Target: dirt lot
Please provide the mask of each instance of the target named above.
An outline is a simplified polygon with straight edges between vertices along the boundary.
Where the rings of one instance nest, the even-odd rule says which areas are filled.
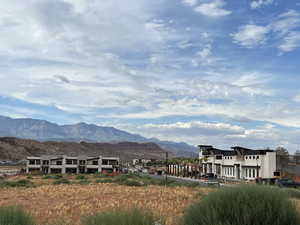
[[[59,217],[67,220],[69,224],[76,225],[80,224],[80,218],[84,215],[88,215],[97,212],[105,211],[117,208],[128,208],[137,207],[152,211],[156,215],[164,217],[168,225],[172,225],[177,218],[187,206],[195,200],[208,193],[211,190],[207,188],[175,187],[167,187],[154,185],[139,187],[132,187],[115,184],[105,183],[81,185],[79,184],[68,184],[58,185],[46,184],[48,181],[44,180],[45,184],[40,186],[33,188],[4,188],[0,189],[0,206],[14,205],[18,205],[22,206],[35,217],[40,224],[44,224],[48,222],[52,222]],[[37,183],[43,181],[39,179],[33,179]]]

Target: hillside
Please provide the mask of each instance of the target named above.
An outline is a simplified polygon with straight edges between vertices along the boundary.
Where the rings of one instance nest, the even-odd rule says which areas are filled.
[[[51,141],[74,142],[80,142],[80,141],[101,143],[102,142],[108,143],[131,142],[145,143],[149,142],[153,142],[157,144],[162,148],[175,154],[182,157],[196,157],[198,149],[193,146],[187,144],[168,141],[162,141],[155,138],[148,139],[142,136],[117,129],[113,127],[105,127],[92,124],[80,123],[72,125],[59,125],[42,120],[30,119],[14,119],[7,117],[0,116],[0,136],[5,137],[15,137],[27,139],[31,139],[41,141]]]
[[[43,142],[35,141],[27,139],[21,139],[9,137],[2,137],[0,140],[0,160],[4,160],[19,161],[24,159],[28,156],[53,155],[64,155],[75,156],[79,155],[96,156],[100,155],[105,156],[118,156],[124,161],[130,161],[135,158],[156,159],[164,159],[165,155],[165,151],[158,146],[157,144],[153,143],[144,143],[122,142],[113,144],[111,143],[91,143],[83,142],[79,143],[71,142],[53,142],[55,141]],[[172,157],[172,154],[169,156]]]

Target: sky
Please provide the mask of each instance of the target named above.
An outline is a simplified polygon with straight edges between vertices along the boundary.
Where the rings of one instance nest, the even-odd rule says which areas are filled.
[[[68,124],[81,122],[92,123],[103,126],[111,126],[148,137],[155,137],[164,140],[183,141],[193,145],[210,144],[220,148],[228,148],[235,145],[259,149],[269,147],[285,146],[292,153],[300,148],[300,0],[123,0],[1,0],[0,13],[0,114],[16,118],[27,118],[42,119],[61,124]]]

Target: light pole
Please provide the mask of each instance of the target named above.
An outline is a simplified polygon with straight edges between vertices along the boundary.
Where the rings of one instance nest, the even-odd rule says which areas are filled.
[[[168,168],[169,170],[168,165],[168,152],[166,152],[166,158],[165,162],[166,166],[165,181],[165,185],[167,185],[168,177],[167,178],[168,172]]]

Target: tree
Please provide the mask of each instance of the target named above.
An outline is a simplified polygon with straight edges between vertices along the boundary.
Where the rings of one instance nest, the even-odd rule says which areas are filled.
[[[283,147],[277,147],[275,150],[277,155],[281,155],[285,156],[289,155],[289,153],[287,149]]]

